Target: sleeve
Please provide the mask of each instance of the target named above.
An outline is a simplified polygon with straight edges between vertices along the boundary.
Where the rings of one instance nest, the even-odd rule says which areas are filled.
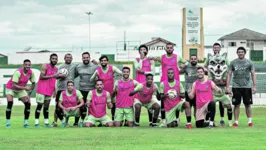
[[[163,93],[164,93],[164,85],[162,81],[160,84],[160,91],[158,92]]]
[[[209,61],[208,57],[207,57],[204,63],[204,67],[207,67],[208,65],[208,61]]]
[[[107,92],[107,101],[108,103],[111,102],[111,97],[109,92]]]
[[[113,72],[118,74],[122,74],[122,71],[115,66],[112,66],[113,70]]]
[[[185,93],[185,91],[183,86],[181,82],[180,83],[180,93]]]
[[[95,72],[93,74],[90,79],[90,82],[94,81],[92,80],[97,80],[97,76],[96,75],[98,71],[96,69]]]
[[[92,91],[90,91],[87,97],[87,101],[91,101],[92,99]]]
[[[134,89],[134,91],[140,91],[143,87],[143,85],[142,84],[138,84]]]
[[[18,83],[20,76],[21,75],[19,71],[15,71],[13,75],[12,80],[13,82]]]
[[[233,62],[231,62],[228,68],[229,71],[233,71]]]
[[[228,59],[227,58],[226,61],[226,65],[228,65],[229,67],[230,63]]]
[[[188,62],[180,56],[178,56],[177,64],[178,63],[177,65],[179,66],[181,64],[185,64],[187,67],[188,63]]]
[[[136,59],[134,61],[134,66],[136,70],[139,69],[140,69],[139,61],[138,63]]]
[[[62,91],[60,95],[59,101],[63,101],[63,98]]]
[[[255,70],[254,64],[250,61],[250,66],[251,64],[250,68],[251,70],[249,71]]]
[[[80,91],[78,89],[76,92],[79,102],[80,100],[80,99],[84,98],[83,97]]]
[[[36,83],[36,78],[34,73],[33,70],[30,78],[31,83]]]
[[[134,85],[134,87],[138,86],[140,83],[138,81],[134,80],[133,79]]]
[[[157,95],[158,87],[155,83],[154,85],[154,89],[153,96],[155,95],[156,96]]]

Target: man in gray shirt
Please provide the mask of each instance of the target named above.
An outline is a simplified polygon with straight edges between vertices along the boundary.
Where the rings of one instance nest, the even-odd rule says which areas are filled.
[[[74,81],[75,71],[75,67],[78,65],[73,63],[72,62],[73,59],[71,54],[69,53],[64,56],[65,63],[60,65],[58,68],[58,72],[62,69],[67,69],[68,73],[67,76],[63,77],[57,78],[56,87],[56,92],[57,90],[55,101],[56,99],[56,108],[54,114],[54,122],[52,124],[53,127],[56,127],[57,125],[57,114],[59,113],[63,113],[59,107],[58,106],[58,102],[62,91],[65,90],[66,90],[66,84],[68,80],[70,80]]]
[[[91,62],[90,61],[90,55],[88,52],[84,52],[83,54],[82,52],[82,59],[83,63],[78,64],[75,70],[75,77],[79,76],[80,79],[79,84],[79,89],[81,93],[83,96],[84,103],[86,103],[87,98],[89,91],[94,89],[95,87],[95,81],[90,81],[90,79],[96,70],[99,66],[94,64]],[[81,120],[80,124],[81,128],[83,126],[83,122],[85,118],[86,114],[85,112],[85,115],[81,115]],[[77,117],[76,116],[74,126],[77,126],[78,124],[79,118]],[[86,109],[86,108],[85,104],[81,109]]]
[[[231,94],[230,87],[229,89],[230,80],[233,73],[232,86],[233,97],[232,100],[232,104],[235,105],[234,110],[235,123],[233,125],[234,127],[238,127],[238,121],[240,109],[241,100],[243,97],[243,102],[245,106],[248,119],[248,126],[251,127],[253,126],[252,121],[252,117],[251,104],[253,103],[252,98],[252,94],[256,93],[256,82],[255,71],[253,63],[249,60],[245,58],[246,51],[244,47],[238,47],[237,52],[238,58],[232,61],[229,67],[229,70],[227,78],[226,91]],[[250,75],[251,75],[253,83],[253,88],[252,88],[250,79]]]

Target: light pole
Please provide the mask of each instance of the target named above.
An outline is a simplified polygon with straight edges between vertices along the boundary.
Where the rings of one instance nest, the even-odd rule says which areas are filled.
[[[91,38],[90,25],[90,15],[94,15],[93,14],[92,12],[86,12],[87,16],[88,14],[89,24],[89,51],[91,51]]]

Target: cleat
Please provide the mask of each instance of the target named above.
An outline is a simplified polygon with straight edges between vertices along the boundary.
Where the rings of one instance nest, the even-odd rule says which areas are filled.
[[[251,123],[248,124],[249,127],[253,127],[253,124]]]
[[[57,123],[54,122],[50,125],[53,127],[57,127]]]
[[[51,126],[49,123],[44,125],[46,126],[44,127],[48,128],[52,128],[52,124]]]
[[[23,124],[25,125],[22,127],[26,128],[30,128],[31,127],[27,124]]]
[[[79,125],[79,127],[84,127],[84,126],[83,122],[80,122]],[[98,127],[100,125],[99,123]]]
[[[153,123],[149,123],[149,126],[152,127],[153,125]]]
[[[163,123],[158,126],[160,127],[166,127],[166,124]]]
[[[11,128],[11,124],[6,124],[6,128]]]
[[[188,129],[192,129],[192,124],[188,124],[186,125]]]
[[[221,120],[220,122],[220,126],[224,126],[225,124],[224,120]]]
[[[213,129],[215,127],[213,125],[209,125],[209,129]]]
[[[68,126],[67,125],[66,123],[62,123],[60,126],[60,128],[64,128]]]
[[[238,127],[238,125],[239,124],[235,123],[234,122],[233,127]]]
[[[232,127],[232,123],[230,121],[228,124],[229,127]]]
[[[78,123],[74,123],[73,126],[74,127],[78,127]]]
[[[153,124],[149,127],[157,128],[160,127],[156,124],[151,123]]]
[[[158,118],[157,121],[157,123],[160,123],[161,122],[161,118]]]
[[[178,127],[179,123],[178,121],[174,121],[175,123],[175,127]]]
[[[42,127],[38,124],[35,124],[35,128],[40,128]]]
[[[140,126],[139,123],[134,122],[134,127],[139,127]]]

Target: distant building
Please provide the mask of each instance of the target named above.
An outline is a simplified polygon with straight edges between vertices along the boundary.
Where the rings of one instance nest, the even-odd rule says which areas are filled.
[[[150,39],[152,40],[146,43],[141,44],[141,45],[145,45],[147,46],[149,50],[165,50],[167,42],[168,43],[170,43],[174,45],[175,46],[177,45],[174,43],[159,37],[153,37]]]
[[[3,64],[8,64],[8,57],[6,55],[0,54],[0,62],[1,66]]]

